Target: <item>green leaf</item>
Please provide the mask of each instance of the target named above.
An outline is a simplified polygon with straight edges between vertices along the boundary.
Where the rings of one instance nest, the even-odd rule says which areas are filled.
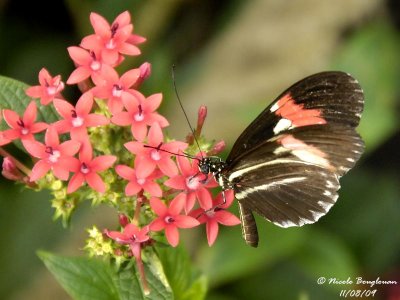
[[[360,125],[360,132],[366,143],[366,148],[369,152],[391,136],[399,126],[399,120],[397,115],[396,102],[400,91],[398,83],[398,79],[400,76],[400,61],[397,56],[400,51],[400,41],[397,33],[394,28],[382,20],[378,20],[376,23],[364,28],[355,34],[344,46],[341,52],[337,57],[333,67],[337,69],[349,72],[357,78],[363,88],[365,95],[365,108]]]
[[[112,266],[98,259],[83,257],[64,257],[55,255],[41,250],[38,254],[46,266],[62,286],[73,299],[82,300],[96,299],[99,300],[138,300],[142,299],[159,300],[165,300],[174,299],[171,289],[163,276],[163,271],[159,261],[154,255],[149,262],[145,264],[146,279],[150,289],[150,295],[145,295],[141,288],[139,273],[135,272],[134,263],[129,264],[119,271]]]
[[[29,86],[22,82],[13,79],[8,77],[0,76],[0,110],[5,109],[10,109],[16,112],[21,116],[32,99],[24,93]],[[36,102],[38,109],[37,117],[36,121],[39,122],[53,123],[59,119],[57,114],[55,110],[52,105],[42,106],[37,100]],[[0,131],[9,128],[4,122],[0,122]],[[14,144],[21,149],[25,151],[20,142]]]
[[[180,245],[176,248],[158,247],[156,250],[162,264],[169,283],[174,293],[175,299],[183,300],[186,299],[204,299],[207,288],[207,283],[206,278],[193,271],[191,265],[189,256],[184,246]]]

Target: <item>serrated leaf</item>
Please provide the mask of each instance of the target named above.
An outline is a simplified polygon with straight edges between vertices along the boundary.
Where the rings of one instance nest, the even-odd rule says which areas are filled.
[[[150,289],[150,295],[145,295],[141,288],[139,275],[135,269],[133,263],[118,271],[112,266],[103,261],[94,258],[80,257],[64,257],[55,255],[41,250],[38,254],[49,270],[61,285],[73,299],[82,300],[96,299],[113,300],[170,300],[174,299],[171,289],[167,282],[160,275],[160,271],[157,265],[158,259],[153,257],[152,260],[145,264],[146,279]]]

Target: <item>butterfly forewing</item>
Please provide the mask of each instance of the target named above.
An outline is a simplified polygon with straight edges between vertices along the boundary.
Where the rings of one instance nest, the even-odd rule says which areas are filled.
[[[295,84],[285,91],[248,126],[235,143],[227,160],[227,166],[222,172],[222,176],[235,191],[235,196],[239,200],[241,214],[243,234],[247,243],[255,247],[258,242],[256,226],[251,213],[253,211],[281,227],[300,226],[317,221],[322,216],[326,214],[335,202],[338,196],[337,192],[340,187],[339,180],[358,160],[364,149],[363,142],[355,130],[363,110],[363,93],[357,81],[348,74],[341,72],[324,72],[307,77]]]

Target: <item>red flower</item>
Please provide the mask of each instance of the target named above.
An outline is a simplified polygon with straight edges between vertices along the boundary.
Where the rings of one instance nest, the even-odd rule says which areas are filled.
[[[191,228],[196,226],[200,224],[198,220],[190,216],[182,215],[180,214],[184,206],[185,202],[185,197],[183,194],[179,194],[173,199],[168,207],[161,201],[156,198],[150,198],[150,205],[153,210],[159,217],[150,224],[150,229],[153,231],[159,231],[165,228],[165,233],[168,241],[171,246],[176,247],[179,242],[179,233],[178,228]]]
[[[64,84],[61,80],[61,76],[59,75],[52,77],[48,71],[44,68],[42,68],[39,73],[39,81],[40,85],[36,86],[29,87],[26,91],[27,95],[34,98],[40,98],[41,104],[43,105],[47,105],[55,99],[60,96],[61,91],[64,89]]]
[[[111,167],[117,158],[111,155],[106,155],[95,157],[93,160],[93,151],[91,146],[85,144],[85,146],[79,154],[79,160],[77,159],[73,162],[71,167],[71,171],[75,173],[71,178],[68,185],[67,192],[71,193],[77,190],[85,181],[93,189],[100,193],[105,193],[106,187],[103,181],[97,172],[103,171]]]
[[[53,127],[49,127],[46,132],[45,137],[45,144],[43,144],[34,140],[28,140],[23,143],[27,151],[33,156],[40,159],[34,166],[30,177],[30,181],[36,181],[42,177],[51,169],[56,177],[62,180],[67,180],[69,176],[69,172],[76,159],[77,158],[71,157],[78,152],[80,147],[80,143],[72,140],[60,144],[58,135],[56,129]]]
[[[71,139],[81,141],[88,141],[87,127],[91,127],[109,124],[109,120],[105,116],[97,114],[90,114],[93,104],[93,96],[91,92],[85,92],[80,98],[74,107],[68,101],[58,99],[54,100],[54,105],[57,111],[64,119],[64,120],[57,121],[54,125],[57,129],[59,133],[70,132]]]
[[[149,193],[153,197],[162,197],[162,191],[160,187],[154,180],[162,176],[162,174],[155,172],[147,177],[143,178],[137,177],[136,170],[127,166],[123,165],[117,165],[115,169],[118,175],[125,179],[129,181],[125,189],[125,194],[129,196],[136,195],[139,191],[143,190]]]
[[[147,134],[147,126],[149,126],[156,122],[161,126],[159,127],[165,127],[169,125],[168,121],[162,116],[156,112],[155,112],[159,106],[162,100],[162,94],[160,93],[152,95],[146,98],[139,92],[135,91],[130,92],[136,96],[122,99],[124,105],[127,111],[121,112],[114,115],[111,120],[115,125],[124,126],[131,125],[131,132],[135,139],[139,141],[143,141]]]
[[[107,65],[104,65],[101,71],[98,75],[93,73],[92,79],[96,86],[92,89],[94,97],[98,97],[103,99],[107,99],[108,103],[109,110],[114,114],[121,112],[123,109],[123,104],[122,100],[127,101],[132,98],[135,98],[135,95],[131,92],[135,90],[130,89],[136,82],[140,75],[140,69],[133,69],[128,71],[120,77],[116,71],[111,67]]]
[[[215,242],[219,230],[218,223],[227,226],[233,226],[237,225],[241,223],[239,219],[234,215],[228,211],[225,210],[231,205],[234,199],[234,195],[233,190],[225,190],[226,203],[222,205],[223,201],[222,192],[213,201],[211,205],[204,207],[198,209],[191,212],[190,215],[195,217],[202,223],[206,223],[206,230],[209,247]]]
[[[3,111],[3,115],[4,119],[7,123],[12,129],[5,130],[3,133],[3,138],[6,140],[10,140],[21,139],[22,141],[27,140],[34,140],[33,134],[44,130],[49,126],[45,123],[41,122],[35,123],[36,118],[37,114],[37,108],[35,102],[31,101],[27,107],[24,113],[22,118],[15,112],[11,110],[5,109]]]
[[[102,67],[102,61],[99,52],[89,51],[79,47],[74,46],[68,48],[69,55],[75,63],[77,67],[71,74],[67,80],[67,84],[75,84],[83,81],[91,76],[96,73],[99,73]]]
[[[125,147],[132,153],[136,155],[135,161],[136,175],[140,178],[145,178],[151,174],[155,169],[157,165],[166,176],[172,177],[178,174],[178,170],[175,163],[171,158],[172,154],[167,152],[177,153],[181,150],[183,150],[187,147],[187,143],[176,141],[163,143],[164,137],[160,126],[158,123],[154,123],[151,127],[148,134],[148,145],[156,148],[157,149],[144,147],[143,143],[133,141],[125,144]]]
[[[95,32],[95,33],[84,38],[81,43],[81,46],[86,49],[100,51],[103,60],[108,64],[113,65],[119,60],[120,54],[133,55],[140,55],[140,50],[134,45],[144,42],[144,38],[132,34],[133,28],[129,12],[125,11],[118,16],[111,25],[101,16],[95,13],[91,13],[90,18],[91,23]]]
[[[177,156],[178,165],[181,175],[177,175],[168,179],[165,183],[166,186],[179,190],[185,191],[186,196],[186,200],[185,211],[188,212],[192,209],[195,203],[196,197],[202,207],[211,207],[212,200],[211,195],[207,188],[217,187],[218,185],[213,177],[205,178],[205,175],[200,172],[198,166],[197,162],[190,163],[189,159],[185,157],[181,156]],[[206,183],[202,182],[206,179],[207,182]]]

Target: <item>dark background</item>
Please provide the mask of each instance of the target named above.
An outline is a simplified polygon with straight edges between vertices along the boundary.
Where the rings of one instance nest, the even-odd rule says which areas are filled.
[[[130,10],[135,27],[135,32],[149,39],[142,47],[143,56],[129,59],[123,68],[136,67],[146,60],[152,63],[153,74],[143,87],[144,93],[164,92],[162,112],[170,121],[169,136],[182,140],[189,130],[172,92],[170,69],[173,63],[177,64],[177,84],[190,119],[195,122],[197,108],[202,104],[208,105],[209,115],[204,130],[206,138],[226,141],[229,147],[244,128],[275,96],[292,83],[312,73],[332,69],[348,71],[359,80],[365,92],[366,106],[359,132],[366,141],[366,153],[353,171],[343,178],[339,201],[327,215],[314,225],[301,228],[281,229],[259,219],[262,243],[258,249],[248,249],[242,241],[239,228],[225,228],[212,249],[207,246],[204,231],[200,237],[186,236],[186,242],[198,267],[208,275],[210,288],[209,299],[339,299],[339,290],[351,288],[365,289],[365,286],[317,284],[318,277],[345,279],[362,276],[365,280],[383,279],[400,281],[400,171],[399,93],[400,89],[400,9],[398,1],[358,0],[323,1],[315,0],[291,1],[257,0],[252,1],[204,0],[152,0],[140,1],[82,0],[54,1],[50,3],[14,0],[0,2],[0,73],[36,86],[38,71],[44,66],[54,75],[61,73],[65,81],[74,68],[65,48],[78,44],[83,36],[92,32],[89,21],[89,11],[99,12],[111,22],[121,11]],[[2,230],[0,254],[0,299],[69,299],[36,256],[35,251],[41,249],[72,255],[82,255],[86,228],[96,223],[100,228],[117,226],[115,212],[107,208],[90,209],[89,205],[80,208],[74,217],[72,228],[64,230],[59,221],[53,222],[48,194],[29,192],[0,177],[0,226]],[[380,285],[375,299],[400,299],[399,287]],[[79,95],[71,86],[64,94],[73,102]]]

